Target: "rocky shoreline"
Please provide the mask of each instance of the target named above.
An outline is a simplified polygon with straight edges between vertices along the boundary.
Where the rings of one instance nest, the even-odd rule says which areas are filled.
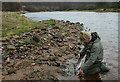
[[[63,70],[67,68],[66,66],[66,62],[71,59],[73,58],[80,53],[81,48],[80,47],[79,35],[80,33],[84,28],[83,29],[83,24],[78,23],[80,22],[75,23],[69,22],[71,21],[55,20],[52,19],[48,21],[55,22],[50,24],[50,23],[45,22],[44,24],[40,22],[41,24],[33,28],[29,28],[29,30],[28,32],[24,32],[20,35],[13,35],[9,38],[7,37],[3,37],[2,40],[2,47],[3,45],[2,52],[2,58],[3,62],[2,73],[3,76],[2,77],[3,80],[62,80],[58,78],[60,77],[58,76],[66,76],[66,72]]]

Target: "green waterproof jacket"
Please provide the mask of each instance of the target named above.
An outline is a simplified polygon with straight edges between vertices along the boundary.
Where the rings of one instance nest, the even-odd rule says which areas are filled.
[[[103,59],[103,47],[101,43],[101,39],[100,38],[96,32],[92,33],[91,34],[93,39],[95,35],[95,40],[91,41],[87,44],[85,44],[85,48],[82,50],[81,55],[85,55],[86,53],[86,56],[85,63],[81,65],[81,68],[84,72],[92,69],[92,67],[93,67],[99,63],[101,63]]]

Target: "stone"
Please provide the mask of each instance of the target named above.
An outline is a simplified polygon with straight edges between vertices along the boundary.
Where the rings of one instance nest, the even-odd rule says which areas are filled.
[[[9,45],[6,47],[10,50],[15,50],[16,49],[15,46],[11,45]]]
[[[56,26],[54,27],[52,28],[54,29],[61,29],[57,26]]]
[[[10,58],[8,57],[6,61],[8,63],[10,63]]]
[[[2,76],[2,79],[5,79],[5,76]]]
[[[62,42],[62,39],[57,39],[57,42]]]
[[[62,40],[63,37],[61,33],[58,33],[54,35],[53,38],[61,38]]]
[[[11,68],[8,72],[8,74],[10,74],[14,73],[15,75],[16,71],[16,70],[12,68],[12,70]]]
[[[61,47],[64,45],[61,43],[57,42],[57,44],[60,48]]]
[[[60,68],[65,69],[67,67],[64,65],[60,65]]]
[[[14,34],[13,38],[17,39],[21,37],[17,35],[15,35]]]
[[[25,57],[26,56],[21,56],[21,59],[24,59]]]
[[[23,49],[25,47],[21,46],[20,49]]]
[[[39,42],[40,40],[39,35],[35,34],[33,34],[33,37],[32,37],[34,41]]]
[[[34,66],[37,64],[33,63],[30,65]]]
[[[33,74],[32,72],[29,76],[29,78],[34,78],[35,76],[34,72]]]
[[[67,55],[71,53],[68,51],[63,52]]]
[[[59,67],[60,65],[60,63],[56,62],[55,63],[54,61],[53,66],[55,66]]]
[[[30,35],[29,31],[28,33],[25,33],[25,35]]]

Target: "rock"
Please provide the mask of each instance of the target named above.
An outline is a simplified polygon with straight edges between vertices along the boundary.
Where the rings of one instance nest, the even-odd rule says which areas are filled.
[[[49,59],[51,61],[55,61],[59,60],[57,56],[56,57],[52,56],[50,56]]]
[[[60,65],[60,68],[65,69],[67,67],[64,65]]]
[[[50,46],[50,44],[47,45]]]
[[[41,41],[40,40],[39,35],[35,34],[33,34],[33,40],[37,42]]]
[[[73,49],[72,45],[69,45],[68,48],[69,50]]]
[[[21,59],[24,59],[25,57],[26,56],[21,56]]]
[[[27,35],[23,34],[22,37],[27,37]]]
[[[78,22],[76,22],[76,24],[81,24]]]
[[[15,46],[11,45],[9,45],[6,47],[10,50],[15,50],[16,49]]]
[[[46,28],[43,28],[40,30],[45,31],[46,31]]]
[[[2,45],[7,45],[7,42],[2,42]]]
[[[25,47],[21,46],[20,49],[23,49]]]
[[[34,78],[35,76],[34,72],[33,74],[32,72],[29,76],[29,78]]]
[[[61,29],[57,26],[56,26],[54,27],[52,28],[54,29]]]
[[[24,34],[26,35],[30,35],[30,32],[26,33]]]
[[[14,34],[13,38],[17,39],[21,37],[17,35],[15,35]]]
[[[9,70],[8,73],[9,74],[15,73],[16,75],[16,70],[12,68],[12,69]]]
[[[64,44],[57,42],[57,45],[60,47],[62,47]]]
[[[5,76],[2,76],[2,79],[5,79]]]
[[[8,57],[6,61],[8,63],[10,63],[10,58]]]
[[[57,39],[57,42],[62,42],[62,39]]]
[[[60,65],[60,63],[56,62],[55,62],[51,65],[59,67]]]
[[[61,38],[62,40],[63,37],[61,33],[58,33],[54,35],[53,38]]]
[[[30,65],[34,66],[37,64],[33,63]]]
[[[63,52],[67,55],[71,53],[68,51]]]
[[[70,23],[70,25],[74,25],[74,23]]]

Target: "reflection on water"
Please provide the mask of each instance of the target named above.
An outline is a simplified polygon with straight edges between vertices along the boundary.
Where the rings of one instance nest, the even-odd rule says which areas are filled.
[[[100,82],[101,79],[99,74],[95,74],[97,75],[93,75],[87,76],[88,75],[81,77],[79,77],[80,81],[86,82],[83,80],[99,80]],[[102,82],[102,81],[101,80],[101,82]]]
[[[104,48],[104,60],[107,64],[107,65],[110,69],[110,71],[108,73],[104,74],[94,75],[96,76],[85,77],[88,79],[94,78],[99,79],[101,78],[101,80],[118,80],[118,13],[109,13],[111,12],[104,13],[88,12],[38,12],[34,13],[28,13],[24,15],[36,21],[46,20],[51,19],[62,20],[66,21],[68,20],[72,22],[78,22],[83,23],[85,28],[86,28],[86,27],[90,29],[90,32],[96,32],[94,31],[98,32],[98,33],[101,38],[102,43]],[[71,63],[76,61],[74,60],[72,60],[70,64],[73,64]],[[70,68],[70,70],[73,70],[73,68]],[[81,77],[80,79],[82,79]]]

